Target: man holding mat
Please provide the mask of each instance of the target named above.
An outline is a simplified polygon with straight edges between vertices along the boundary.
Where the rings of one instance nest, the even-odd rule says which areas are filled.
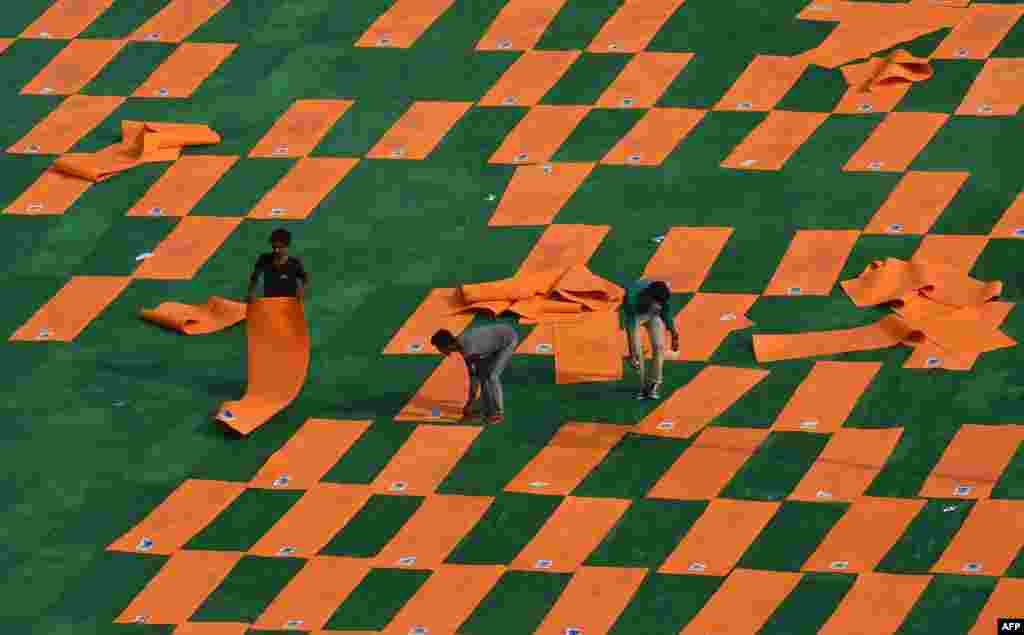
[[[296,297],[302,300],[310,278],[299,259],[288,254],[291,238],[290,231],[280,228],[273,231],[270,238],[272,253],[260,254],[251,277],[246,300],[251,304],[254,299],[259,278],[263,276],[264,288],[264,297]]]
[[[431,338],[431,344],[446,356],[456,352],[462,354],[468,370],[470,379],[469,396],[463,411],[464,421],[478,418],[476,406],[478,389],[480,389],[483,403],[483,415],[487,423],[499,423],[503,420],[504,408],[501,374],[518,345],[519,339],[517,332],[511,325],[498,323],[470,330],[457,337],[445,329],[437,331]]]
[[[671,294],[668,286],[665,282],[657,281],[652,282],[641,279],[626,288],[626,296],[622,305],[622,315],[629,348],[630,364],[639,371],[641,390],[636,399],[660,399],[659,390],[662,382],[665,351],[665,332],[668,331],[672,340],[672,350],[679,351],[679,339],[674,324],[674,318],[670,309]],[[643,354],[643,346],[640,334],[640,327],[646,328],[653,348],[653,360],[650,382],[646,382],[646,366]]]

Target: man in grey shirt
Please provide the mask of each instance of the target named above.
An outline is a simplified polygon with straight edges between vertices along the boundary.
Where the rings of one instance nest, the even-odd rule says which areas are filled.
[[[477,418],[474,406],[480,388],[483,405],[483,414],[487,423],[501,423],[504,414],[503,391],[501,383],[501,374],[518,345],[519,339],[517,332],[512,326],[505,324],[494,324],[473,329],[455,337],[449,330],[441,329],[431,339],[431,344],[446,356],[456,352],[462,355],[467,366],[470,380],[469,395],[463,414],[466,420]]]

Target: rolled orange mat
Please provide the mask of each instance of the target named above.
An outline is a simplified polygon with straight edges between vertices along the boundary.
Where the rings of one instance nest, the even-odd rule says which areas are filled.
[[[205,305],[198,306],[174,302],[165,302],[152,309],[144,309],[139,313],[142,319],[187,335],[209,334],[228,328],[244,320],[248,305],[212,295]]]

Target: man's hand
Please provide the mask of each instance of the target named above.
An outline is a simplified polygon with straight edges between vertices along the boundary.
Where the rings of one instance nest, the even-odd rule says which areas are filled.
[[[679,337],[677,333],[671,333],[671,344],[672,350],[678,352],[679,348]]]
[[[639,356],[635,354],[631,354],[629,358],[629,362],[631,366],[635,369],[639,370],[641,366],[641,360]]]

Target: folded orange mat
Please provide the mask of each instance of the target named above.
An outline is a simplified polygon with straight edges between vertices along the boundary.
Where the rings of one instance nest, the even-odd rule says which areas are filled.
[[[932,77],[933,71],[927,59],[914,57],[902,48],[885,57],[874,57],[866,62],[844,66],[841,71],[849,84],[862,92],[872,92],[879,89],[923,81]]]
[[[95,182],[103,181],[118,173],[145,163],[175,161],[180,155],[181,149],[186,146],[218,144],[221,140],[221,136],[206,125],[194,124],[122,121],[122,141],[95,153],[61,157],[53,165],[54,169],[69,175]]]
[[[140,313],[141,318],[158,325],[188,335],[210,334],[228,328],[244,320],[246,316],[247,305],[216,296],[211,296],[205,305],[198,306],[174,302],[165,302],[153,309],[143,309]]]

